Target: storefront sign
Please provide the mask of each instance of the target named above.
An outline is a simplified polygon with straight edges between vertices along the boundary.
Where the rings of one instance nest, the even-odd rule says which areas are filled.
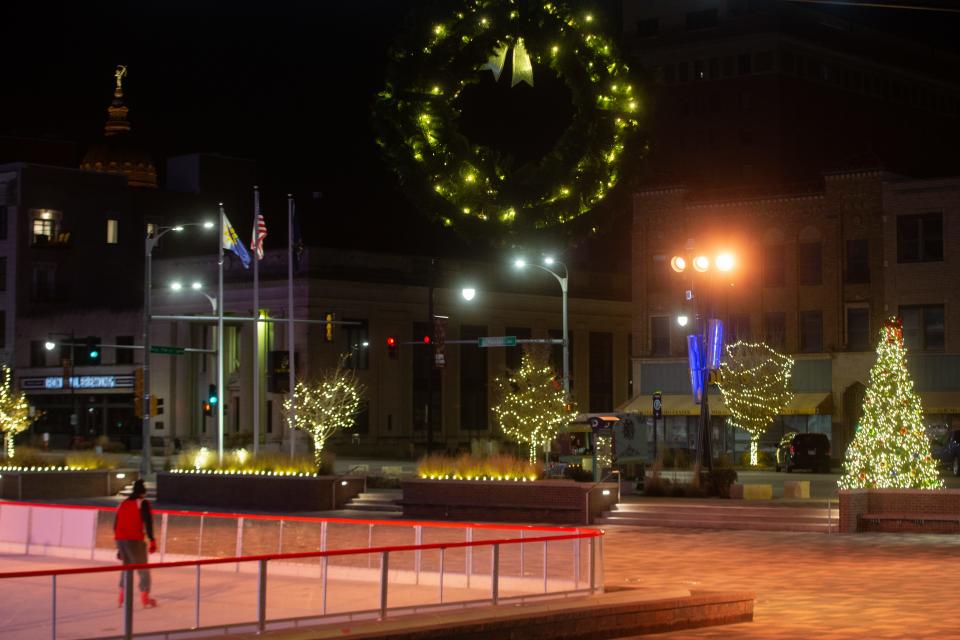
[[[20,385],[23,390],[90,390],[109,389],[132,388],[134,383],[133,375],[82,375],[78,376],[34,376],[21,378]]]

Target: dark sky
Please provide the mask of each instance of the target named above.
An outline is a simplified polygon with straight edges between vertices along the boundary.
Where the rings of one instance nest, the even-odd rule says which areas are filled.
[[[413,10],[422,10],[423,2],[376,0],[331,2],[316,0],[275,0],[270,3],[148,0],[139,2],[42,3],[42,11],[19,12],[6,3],[0,21],[0,40],[7,55],[0,83],[0,135],[45,136],[77,141],[81,151],[101,135],[107,105],[111,97],[114,65],[121,63],[130,67],[125,86],[133,131],[162,166],[162,157],[178,153],[209,151],[255,159],[265,199],[279,207],[284,193],[291,190],[300,196],[322,191],[323,225],[314,231],[341,239],[337,243],[314,239],[313,243],[431,252],[441,245],[458,253],[461,245],[416,214],[382,161],[375,145],[370,113],[374,94],[382,87],[387,48]],[[947,36],[942,17],[907,12],[823,7],[842,15],[913,33],[922,32],[938,38]],[[616,33],[619,1],[600,0],[602,18]]]

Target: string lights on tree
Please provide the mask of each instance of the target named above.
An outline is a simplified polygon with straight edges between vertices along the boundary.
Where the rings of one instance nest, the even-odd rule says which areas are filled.
[[[465,232],[497,237],[567,224],[594,208],[618,182],[620,162],[645,104],[629,76],[629,69],[616,54],[613,41],[600,33],[592,13],[570,11],[560,3],[513,0],[476,0],[452,7],[440,20],[419,25],[391,52],[385,88],[377,95],[375,114],[379,135],[377,141],[419,207],[443,223]],[[457,128],[461,113],[458,99],[466,87],[478,83],[488,70],[498,80],[512,51],[512,84],[533,83],[536,75],[547,68],[562,80],[570,91],[575,117],[549,153],[538,162],[517,167],[514,158],[470,141]],[[491,126],[501,119],[500,114],[490,114]]]
[[[906,366],[906,349],[903,342],[902,323],[896,318],[890,318],[881,329],[876,361],[870,372],[870,381],[865,393],[862,416],[853,441],[847,449],[843,475],[838,484],[843,489],[876,488],[904,488],[937,489],[944,486],[935,461],[931,456],[930,445],[924,426],[922,406],[919,398],[913,391],[913,383]]]
[[[790,357],[779,353],[764,343],[750,343],[739,341],[726,347],[726,356],[721,365],[719,383],[724,402],[730,411],[732,426],[745,430],[750,436],[750,465],[758,466],[758,444],[760,436],[783,410],[794,396],[788,386],[795,360]]]
[[[314,457],[317,468],[321,467],[323,449],[328,438],[338,430],[351,427],[359,410],[361,398],[364,390],[354,370],[345,367],[347,356],[342,356],[335,368],[323,372],[315,382],[308,383],[301,381],[297,382],[292,404],[290,398],[284,401],[283,408],[288,421],[292,421],[293,428],[307,432],[312,437],[314,448]]]
[[[12,372],[8,366],[4,365],[0,369],[0,422],[0,430],[3,434],[4,440],[4,450],[8,463],[14,459],[15,453],[14,437],[25,430],[43,414],[38,411],[31,417],[29,405],[25,395],[21,392],[16,392],[13,386]]]
[[[574,407],[566,404],[563,389],[558,383],[555,372],[549,363],[548,350],[540,348],[525,348],[522,357],[521,366],[515,371],[508,370],[505,376],[496,378],[495,384],[500,401],[492,408],[502,431],[510,438],[529,447],[529,460],[535,463],[538,449],[553,440],[560,428],[569,422],[576,415]]]

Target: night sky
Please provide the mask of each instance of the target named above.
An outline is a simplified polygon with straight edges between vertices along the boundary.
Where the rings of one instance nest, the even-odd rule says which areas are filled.
[[[435,227],[414,211],[375,147],[371,115],[372,98],[382,85],[388,47],[414,11],[425,11],[424,3],[381,0],[341,3],[287,0],[265,3],[159,2],[76,3],[63,8],[45,4],[43,13],[17,11],[6,5],[7,19],[0,20],[0,39],[6,52],[0,104],[0,134],[77,141],[79,154],[101,136],[116,64],[127,64],[130,72],[124,84],[134,133],[162,170],[164,156],[203,150],[255,159],[267,209],[282,209],[283,194],[292,190],[302,201],[318,191],[324,195],[313,220],[307,222],[308,243],[425,253],[461,253],[465,244]],[[841,7],[827,10],[924,37],[944,39],[959,22],[951,17]],[[598,13],[613,35],[619,30],[618,2],[603,0]],[[537,93],[526,109],[533,114],[565,89]],[[545,141],[532,139],[533,148],[515,148],[516,153],[539,152]],[[475,126],[478,138],[484,131],[465,114],[464,127]],[[471,252],[481,256],[484,247],[475,245]],[[610,206],[626,200],[620,192]],[[499,144],[493,131],[489,143]]]

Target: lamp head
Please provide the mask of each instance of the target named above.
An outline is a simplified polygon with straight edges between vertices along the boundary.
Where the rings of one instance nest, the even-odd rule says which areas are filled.
[[[678,273],[682,273],[686,268],[686,260],[681,256],[674,256],[671,260],[670,265],[673,270]]]
[[[735,260],[734,255],[728,252],[725,252],[718,255],[715,260],[715,264],[718,270],[722,272],[729,272],[735,267]]]
[[[518,269],[522,269],[525,268],[526,264],[526,260],[522,258],[516,258],[514,261],[514,267]]]
[[[677,318],[677,322],[679,326],[684,327],[688,325],[689,319],[687,315],[678,315]]]
[[[216,224],[212,221],[207,220],[203,224],[203,228],[208,229],[212,229],[215,225]]]
[[[180,232],[184,230],[184,226],[182,225],[177,225],[173,227],[172,226],[172,230],[176,232]]]
[[[697,255],[693,260],[693,266],[695,270],[702,273],[707,271],[710,267],[710,261],[708,257],[703,255]]]
[[[194,290],[198,290],[202,289],[202,283],[198,281],[196,281],[191,284],[191,288]]]
[[[476,293],[476,289],[472,287],[464,287],[461,292],[463,299],[467,301],[472,301],[475,297]]]
[[[181,282],[177,281],[170,283],[170,289],[176,292],[182,290],[183,286]]]
[[[555,261],[553,257],[551,256],[545,256],[543,259],[544,264],[548,266],[552,266],[553,265]]]
[[[44,344],[44,346],[47,351],[51,351],[55,348],[56,344],[56,343],[50,340],[47,340]]]

